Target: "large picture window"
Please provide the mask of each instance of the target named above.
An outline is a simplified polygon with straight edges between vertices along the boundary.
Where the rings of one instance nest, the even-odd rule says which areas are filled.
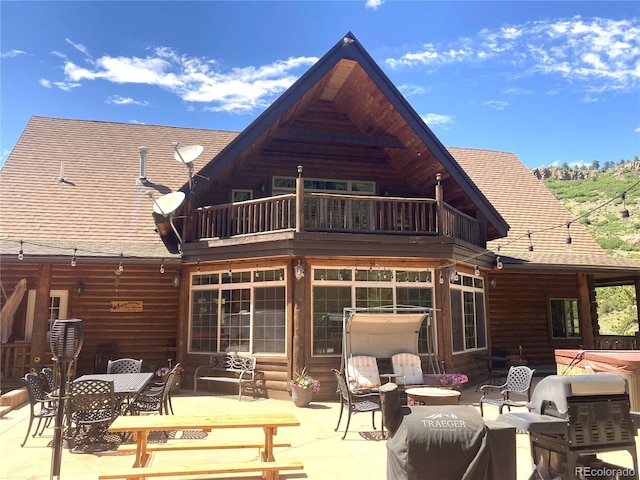
[[[451,281],[450,289],[452,329],[453,352],[462,352],[486,347],[486,326],[484,292],[484,282],[482,278],[457,273],[456,279]]]
[[[360,269],[353,267],[349,268],[314,268],[312,284],[313,355],[340,355],[342,351],[342,325],[344,308],[369,308],[394,305],[433,307],[433,297],[432,274],[431,270],[397,270],[390,268],[370,268]],[[421,328],[418,341],[419,353],[427,353],[427,327],[425,321]]]
[[[576,299],[550,299],[550,312],[553,338],[571,338],[580,337],[578,309],[578,303]]]
[[[191,284],[190,341],[190,352],[215,352],[236,351],[256,353],[271,353],[282,354],[286,353],[286,309],[284,275],[284,269],[208,273],[192,275]]]

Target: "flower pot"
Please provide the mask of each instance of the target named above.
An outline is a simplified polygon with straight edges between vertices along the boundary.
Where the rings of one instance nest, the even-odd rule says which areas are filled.
[[[307,407],[310,403],[312,399],[313,391],[310,389],[304,389],[296,385],[291,385],[292,400],[297,407]]]

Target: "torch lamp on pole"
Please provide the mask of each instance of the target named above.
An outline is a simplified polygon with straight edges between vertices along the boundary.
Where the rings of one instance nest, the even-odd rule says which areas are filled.
[[[51,332],[50,341],[51,348],[53,355],[53,360],[57,362],[60,375],[60,380],[57,409],[54,429],[53,452],[51,470],[51,480],[60,478],[60,472],[62,453],[63,427],[66,395],[67,373],[70,363],[77,359],[83,343],[83,329],[82,320],[78,319],[59,319],[54,322]]]

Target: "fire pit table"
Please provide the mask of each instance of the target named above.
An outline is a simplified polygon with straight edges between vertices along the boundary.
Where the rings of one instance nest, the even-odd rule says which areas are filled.
[[[410,388],[405,391],[407,398],[407,405],[411,406],[424,405],[458,405],[459,403],[460,392],[456,390],[443,388],[431,387],[416,387],[414,388]]]

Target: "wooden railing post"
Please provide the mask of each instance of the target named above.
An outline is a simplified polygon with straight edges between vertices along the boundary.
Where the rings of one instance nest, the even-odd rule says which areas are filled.
[[[444,235],[444,214],[443,195],[441,181],[441,175],[439,172],[436,176],[436,181],[437,181],[435,190],[436,210],[436,230],[439,235]]]
[[[303,224],[303,215],[304,207],[303,203],[304,193],[304,183],[301,175],[303,168],[300,164],[297,168],[298,175],[296,181],[296,232],[301,232]]]

